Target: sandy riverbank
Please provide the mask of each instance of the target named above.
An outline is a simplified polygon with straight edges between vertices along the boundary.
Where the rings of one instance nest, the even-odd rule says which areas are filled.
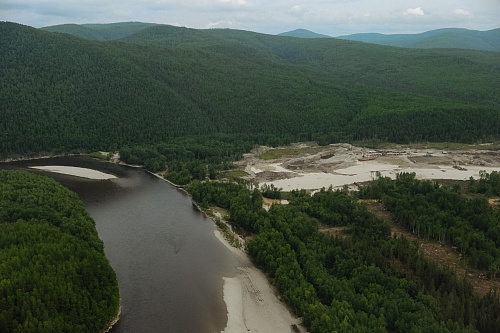
[[[278,297],[276,292],[270,284],[265,275],[253,265],[246,253],[229,245],[220,232],[216,230],[215,235],[227,248],[231,250],[238,260],[238,273],[232,277],[225,277],[223,291],[228,313],[228,320],[227,325],[222,333],[247,332],[275,333],[276,332],[307,332],[300,324],[300,319],[293,316],[289,310]]]

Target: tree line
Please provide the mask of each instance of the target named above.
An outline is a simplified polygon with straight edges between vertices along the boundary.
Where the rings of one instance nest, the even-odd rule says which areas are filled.
[[[489,197],[496,196],[500,196],[500,172],[496,171],[492,171],[491,173],[484,172],[486,171],[481,171],[479,180],[476,181],[472,176],[469,181],[469,188],[471,192],[479,193],[484,194]]]
[[[166,179],[178,185],[185,185],[194,180],[216,179],[222,172],[233,168],[233,162],[242,158],[243,153],[249,151],[253,146],[250,142],[234,135],[211,135],[209,136],[185,137],[172,140],[154,145],[142,146],[135,145],[131,146],[126,146],[120,149],[120,159],[126,163],[142,165],[149,171],[154,172],[161,172],[165,171],[164,176]]]

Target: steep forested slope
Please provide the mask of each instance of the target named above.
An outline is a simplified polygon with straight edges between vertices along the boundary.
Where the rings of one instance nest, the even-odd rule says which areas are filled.
[[[119,296],[116,276],[104,255],[102,242],[98,237],[94,222],[85,210],[83,204],[76,195],[53,180],[23,171],[0,171],[0,332],[100,332],[107,328],[119,309]]]
[[[141,144],[164,141],[181,136],[223,133],[243,137],[253,142],[276,144],[299,140],[316,140],[322,143],[359,139],[377,139],[395,141],[440,140],[465,141],[498,138],[500,125],[500,66],[497,53],[456,50],[407,50],[332,39],[304,39],[266,35],[236,30],[199,30],[158,25],[143,29],[120,40],[103,42],[85,40],[68,35],[51,33],[11,23],[0,23],[0,112],[0,151],[4,154],[80,149],[110,149],[133,143]]]
[[[1,133],[1,149],[3,153],[14,152],[44,151],[56,148],[65,150],[77,148],[91,148],[116,146],[131,141],[143,142],[148,140],[161,139],[173,135],[196,134],[197,127],[188,130],[183,124],[189,121],[207,122],[201,114],[193,115],[195,107],[164,83],[154,80],[117,48],[109,47],[104,44],[86,41],[67,35],[57,35],[28,28],[2,24],[1,86],[0,99],[2,119],[0,123]],[[164,132],[165,124],[173,132]]]

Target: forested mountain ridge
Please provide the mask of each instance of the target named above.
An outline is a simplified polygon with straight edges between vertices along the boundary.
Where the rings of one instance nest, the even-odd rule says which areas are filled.
[[[392,46],[414,48],[453,48],[492,51],[500,52],[500,29],[495,29],[487,31],[482,31],[454,28],[456,29],[439,29],[417,34],[396,34],[388,35],[376,33],[362,33],[335,37],[342,39]]]
[[[141,30],[156,25],[153,23],[129,22],[119,22],[121,23],[101,24],[66,24],[43,27],[42,30],[53,32],[57,32],[70,34],[79,37],[91,40],[114,40],[122,38]]]
[[[324,143],[362,139],[376,139],[402,142],[425,140],[467,141],[498,138],[500,125],[500,65],[497,53],[460,50],[410,50],[331,39],[303,39],[268,35],[227,29],[199,30],[160,25],[148,27],[117,41],[91,41],[64,34],[48,32],[17,24],[0,22],[0,130],[0,149],[3,157],[10,154],[49,151],[112,149],[128,144],[162,142],[181,136],[227,134],[257,143],[276,144],[302,140],[314,140]]]
[[[454,28],[443,28],[415,34],[392,34],[370,33],[359,33],[334,37],[329,35],[321,34],[305,29],[297,29],[277,34],[279,36],[285,36],[303,38],[334,38],[399,47],[422,48],[450,48],[467,49],[489,51],[500,51],[500,29],[494,29],[487,31],[483,31]],[[99,24],[63,24],[39,28],[46,31],[65,33],[91,40],[114,40],[124,38],[132,34],[147,28],[157,25],[153,23],[133,22],[117,22],[119,23]]]
[[[286,36],[304,38],[333,38],[332,36],[316,33],[312,31],[304,29],[295,29],[295,30],[284,32],[277,35],[280,36]]]

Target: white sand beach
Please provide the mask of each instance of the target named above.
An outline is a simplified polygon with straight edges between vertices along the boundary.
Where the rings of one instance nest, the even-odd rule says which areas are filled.
[[[105,180],[109,179],[118,178],[116,176],[91,169],[69,166],[33,166],[29,168],[42,170],[52,172],[69,175],[90,179],[99,180]]]
[[[223,333],[257,332],[261,333],[292,332],[307,332],[300,324],[300,319],[296,318],[279,298],[264,274],[253,265],[245,252],[229,245],[217,229],[215,232],[217,238],[233,252],[239,261],[238,272],[234,277],[228,277],[224,278],[224,300],[226,304],[228,313],[228,321]]]

